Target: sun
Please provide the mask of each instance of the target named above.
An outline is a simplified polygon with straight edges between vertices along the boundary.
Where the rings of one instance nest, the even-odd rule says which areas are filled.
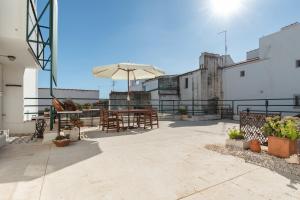
[[[210,7],[214,15],[224,17],[229,17],[237,13],[241,10],[242,4],[242,0],[210,0]]]

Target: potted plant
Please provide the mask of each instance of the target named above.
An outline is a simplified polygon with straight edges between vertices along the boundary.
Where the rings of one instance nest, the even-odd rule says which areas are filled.
[[[68,136],[66,136],[58,135],[53,141],[53,142],[56,146],[57,147],[64,147],[69,145],[70,143],[70,138],[69,140]]]
[[[188,114],[187,116],[188,113],[186,108],[184,107],[178,109],[178,113],[181,115],[180,118],[182,120],[184,120],[188,119]]]
[[[264,135],[268,137],[268,153],[275,156],[283,158],[287,158],[296,153],[296,142],[297,140],[300,136],[298,124],[299,124],[299,120],[296,118],[288,117],[290,118],[285,118],[281,120],[280,119],[279,117],[275,117],[271,118],[270,117],[266,119],[266,123],[264,125],[262,129]]]
[[[244,136],[244,132],[243,132],[239,130],[235,127],[232,128],[228,130],[228,134],[229,138],[228,139],[227,138],[225,144],[227,148],[228,146],[237,148],[242,149],[248,149],[249,147],[249,143],[246,141]]]
[[[250,139],[249,146],[249,147],[252,152],[259,153],[261,152],[261,145],[259,140],[257,139],[252,139],[251,141]]]
[[[49,108],[45,108],[44,111],[44,117],[50,117],[50,109]]]
[[[90,103],[86,103],[82,105],[83,110],[84,109],[89,110],[93,107],[92,106]]]

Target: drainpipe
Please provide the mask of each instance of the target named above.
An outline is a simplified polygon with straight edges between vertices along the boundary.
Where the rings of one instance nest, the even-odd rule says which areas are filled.
[[[0,62],[0,129],[3,129],[3,115],[2,117],[3,109],[3,93],[4,95],[3,88],[3,67]]]

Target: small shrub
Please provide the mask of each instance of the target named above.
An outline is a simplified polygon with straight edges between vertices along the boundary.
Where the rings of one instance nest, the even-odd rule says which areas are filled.
[[[234,127],[234,128],[228,130],[228,135],[230,139],[241,140],[245,139],[244,138],[244,133]]]
[[[266,118],[266,122],[263,127],[262,129],[263,133],[266,137],[269,136],[273,136],[283,138],[287,138],[291,140],[295,140],[299,138],[300,138],[300,133],[299,129],[300,125],[300,121],[298,118],[292,117],[286,117],[281,120],[279,116],[275,116],[277,117],[270,117]]]
[[[57,135],[59,136],[56,136],[55,140],[60,140],[69,139],[67,137],[62,135]]]
[[[187,115],[187,109],[185,108],[179,108],[178,111],[179,114],[183,115]]]
[[[266,122],[262,128],[262,131],[265,137],[271,136],[282,137],[280,127],[280,116],[276,116],[274,117],[268,117],[266,118]]]
[[[294,118],[286,118],[281,121],[281,125],[280,128],[282,137],[287,138],[291,140],[295,140],[299,138],[300,138],[300,133],[298,127],[298,123],[296,119]]]

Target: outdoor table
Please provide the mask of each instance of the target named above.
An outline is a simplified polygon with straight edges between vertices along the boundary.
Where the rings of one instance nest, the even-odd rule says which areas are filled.
[[[46,119],[51,119],[48,117],[40,116],[39,116],[32,117],[32,120],[35,120],[35,131],[32,137],[31,136],[31,141],[34,137],[39,138],[43,138],[43,136],[46,126],[47,126]]]
[[[60,135],[61,125],[62,120],[61,117],[62,115],[66,115],[66,117],[67,119],[64,121],[68,122],[68,118],[71,115],[76,115],[80,121],[80,113],[81,115],[82,111],[59,111],[57,112],[58,118],[58,135]],[[77,128],[79,128],[78,139],[79,140],[81,140],[80,135],[80,127]]]
[[[128,115],[133,114],[139,114],[139,115],[143,114],[145,115],[151,112],[151,110],[147,109],[124,109],[120,110],[109,110],[109,112],[113,114],[118,116],[120,114],[127,114],[128,116],[128,128],[134,128],[133,127],[133,126],[131,127],[130,124],[130,116]]]

